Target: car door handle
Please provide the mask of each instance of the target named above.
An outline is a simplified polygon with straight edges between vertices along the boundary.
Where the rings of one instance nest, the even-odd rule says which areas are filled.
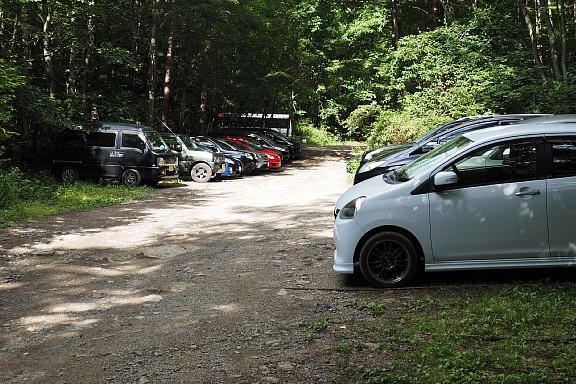
[[[540,194],[540,190],[529,190],[525,191],[520,191],[515,193],[515,196],[533,196],[538,195]]]

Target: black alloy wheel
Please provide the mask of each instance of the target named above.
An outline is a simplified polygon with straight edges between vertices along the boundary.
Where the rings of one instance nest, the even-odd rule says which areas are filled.
[[[363,246],[359,257],[360,265],[360,269],[363,275],[370,284],[379,288],[390,288],[399,287],[407,285],[414,275],[417,269],[417,253],[412,241],[402,234],[387,231],[376,234],[369,238]]]

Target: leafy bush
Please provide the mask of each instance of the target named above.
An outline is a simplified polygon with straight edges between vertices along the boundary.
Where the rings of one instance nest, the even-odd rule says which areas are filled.
[[[21,171],[17,168],[13,168],[7,171],[0,172],[0,209],[6,209],[12,205],[15,204],[18,198],[19,185],[21,180]]]
[[[337,138],[325,129],[315,127],[308,119],[303,119],[298,122],[296,130],[300,136],[304,139],[307,144],[320,146],[325,145],[336,145],[340,143]]]
[[[382,107],[376,104],[370,104],[368,105],[361,105],[351,112],[348,117],[343,123],[350,137],[360,137],[364,138],[369,135],[375,123],[383,112]]]

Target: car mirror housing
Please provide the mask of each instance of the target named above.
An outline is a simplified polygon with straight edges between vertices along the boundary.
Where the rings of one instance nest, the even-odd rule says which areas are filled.
[[[449,171],[438,172],[434,177],[434,185],[437,186],[446,186],[453,185],[457,183],[459,179],[455,172]]]

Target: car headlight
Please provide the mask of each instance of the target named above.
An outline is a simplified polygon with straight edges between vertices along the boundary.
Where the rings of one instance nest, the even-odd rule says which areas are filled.
[[[361,196],[349,202],[343,207],[339,213],[339,217],[342,219],[353,219],[356,215],[364,203],[366,198],[365,196]]]
[[[166,164],[166,160],[162,157],[158,157],[157,160],[157,165],[160,166],[165,166]]]

